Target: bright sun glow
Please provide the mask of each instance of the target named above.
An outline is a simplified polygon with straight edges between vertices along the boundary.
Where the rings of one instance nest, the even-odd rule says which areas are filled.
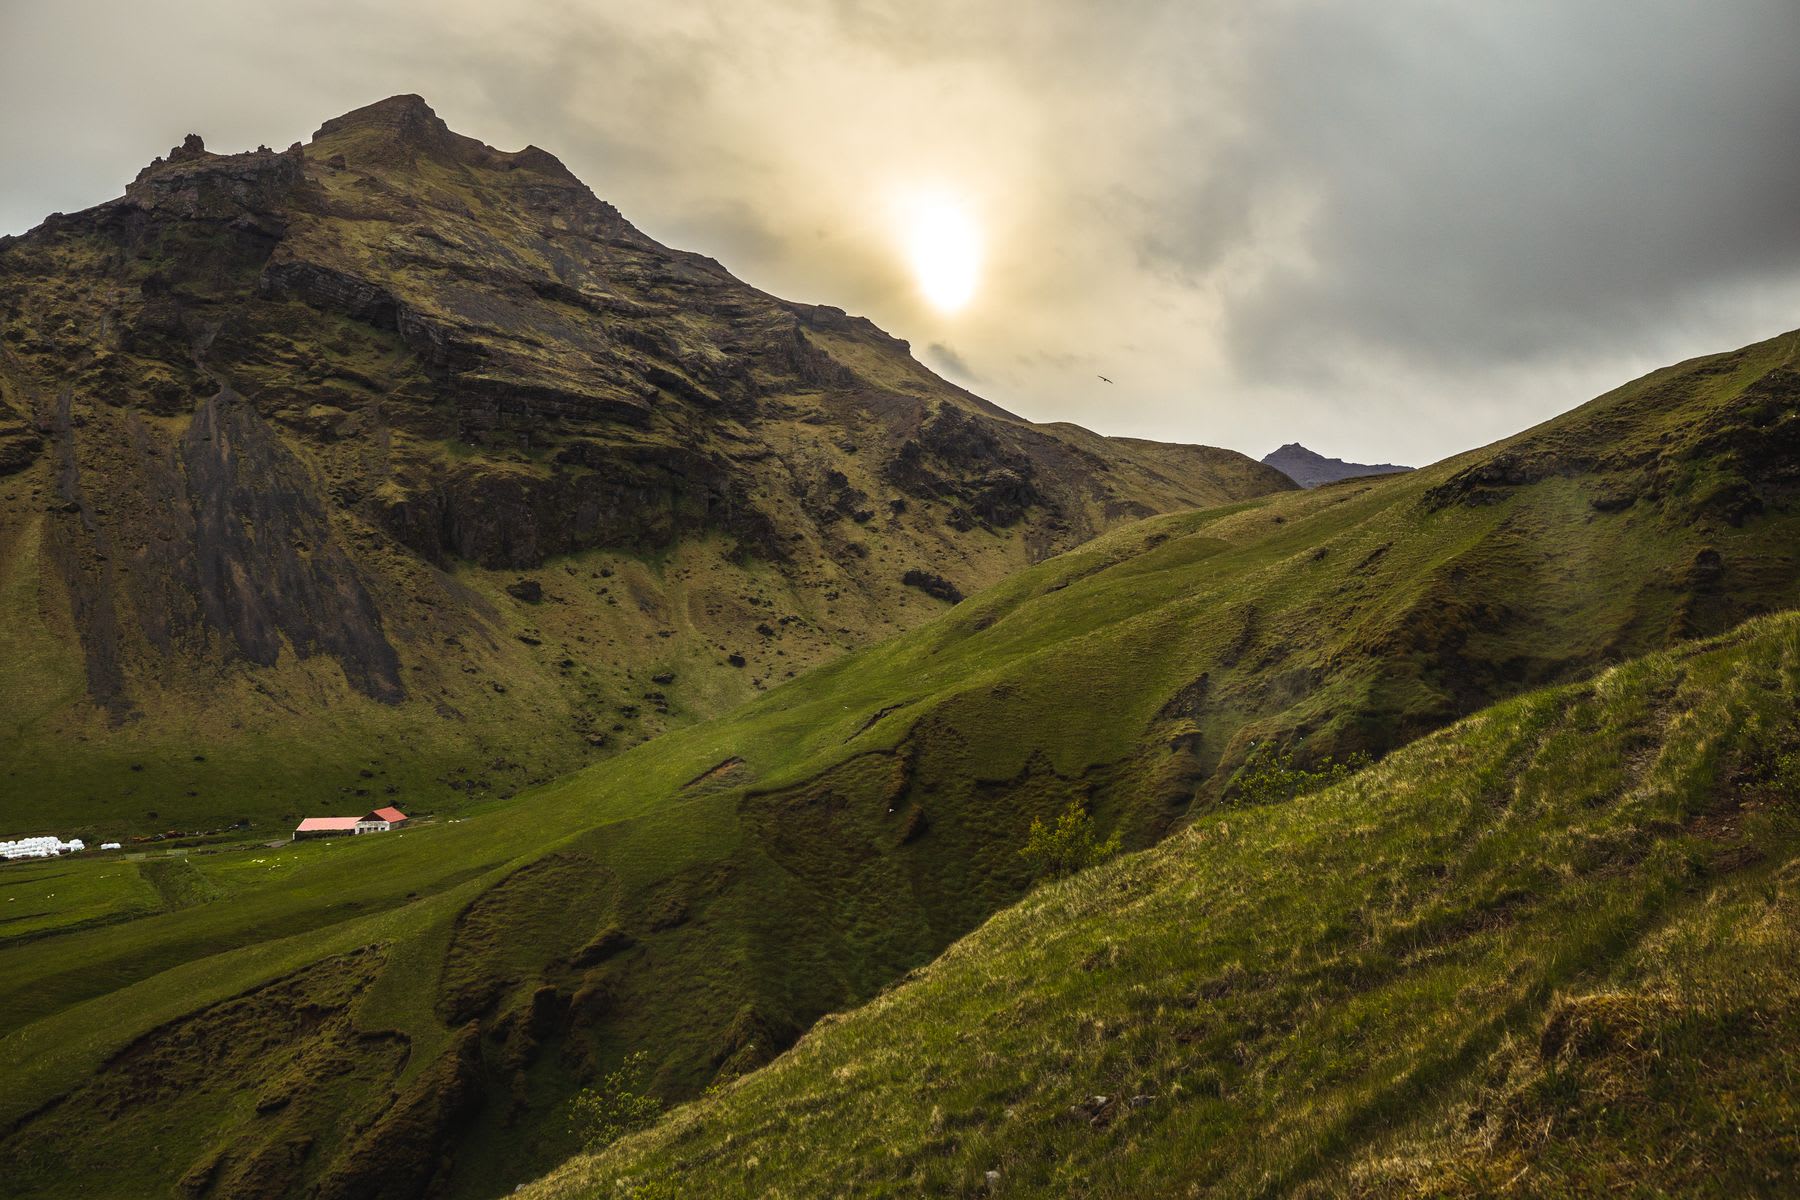
[[[919,287],[928,301],[940,311],[955,312],[968,304],[975,290],[981,259],[981,244],[978,229],[964,206],[952,197],[940,195],[927,195],[908,205],[905,212],[907,252]]]

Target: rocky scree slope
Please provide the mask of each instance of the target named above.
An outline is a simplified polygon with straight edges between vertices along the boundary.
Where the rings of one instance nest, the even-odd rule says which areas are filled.
[[[0,682],[11,698],[0,742],[7,795],[54,804],[78,828],[194,828],[252,814],[260,823],[386,797],[418,808],[507,791],[729,705],[834,654],[926,620],[951,600],[1124,521],[1287,488],[1280,474],[1229,451],[1119,439],[1021,420],[937,378],[867,320],[759,293],[710,260],[650,240],[539,148],[506,154],[451,132],[419,97],[401,95],[324,123],[309,145],[220,156],[193,138],[143,171],[121,198],[0,242]]]
[[[1031,823],[1079,802],[1134,849],[1233,817],[1252,746],[1278,744],[1304,764],[1362,749],[1380,755],[1508,696],[1588,678],[1610,666],[1795,605],[1800,593],[1800,337],[1793,335],[1661,370],[1506,442],[1418,472],[1141,521],[1012,576],[917,630],[822,666],[719,719],[685,728],[465,820],[349,842],[187,857],[179,877],[95,863],[92,875],[14,876],[20,917],[0,931],[0,1054],[22,1065],[0,1098],[0,1166],[19,1195],[137,1195],[151,1182],[193,1179],[198,1194],[254,1174],[272,1194],[368,1195],[495,1196],[575,1150],[565,1105],[635,1050],[649,1055],[654,1094],[678,1101],[765,1064],[822,1015],[866,1001],[1022,895],[1032,882],[1019,852]],[[220,1026],[313,1031],[215,1070],[210,1056]],[[338,1035],[403,1043],[405,1056],[349,1071]]]

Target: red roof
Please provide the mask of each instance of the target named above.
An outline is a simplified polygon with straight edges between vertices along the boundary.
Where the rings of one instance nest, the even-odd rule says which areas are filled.
[[[396,808],[390,806],[377,809],[365,816],[361,820],[380,820],[395,823],[403,822],[408,819],[404,813]]]
[[[295,832],[334,831],[354,831],[359,818],[354,817],[313,817],[303,819]]]

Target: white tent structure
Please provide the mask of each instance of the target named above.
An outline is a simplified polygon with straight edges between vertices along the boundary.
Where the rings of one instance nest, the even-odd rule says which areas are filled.
[[[0,859],[10,860],[19,859],[41,859],[58,857],[64,854],[85,851],[85,843],[79,839],[72,839],[66,842],[53,836],[39,836],[10,841],[0,840]]]

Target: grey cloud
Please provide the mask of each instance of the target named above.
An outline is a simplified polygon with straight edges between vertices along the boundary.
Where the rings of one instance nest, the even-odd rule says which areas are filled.
[[[985,382],[982,376],[973,370],[964,358],[953,348],[943,343],[933,342],[926,347],[923,356],[928,365],[958,383],[965,385],[979,385]]]
[[[1652,334],[1707,290],[1800,269],[1800,228],[1790,201],[1800,183],[1800,156],[1768,151],[1800,134],[1800,78],[1792,59],[1800,44],[1800,8],[1779,1],[1698,6],[1668,2],[1489,6],[1384,5],[1376,15],[1324,8],[1270,37],[1261,75],[1272,86],[1248,100],[1263,186],[1305,194],[1313,208],[1297,257],[1272,269],[1230,312],[1232,343],[1253,370],[1306,359],[1308,349],[1372,345],[1451,369],[1620,346]]]

